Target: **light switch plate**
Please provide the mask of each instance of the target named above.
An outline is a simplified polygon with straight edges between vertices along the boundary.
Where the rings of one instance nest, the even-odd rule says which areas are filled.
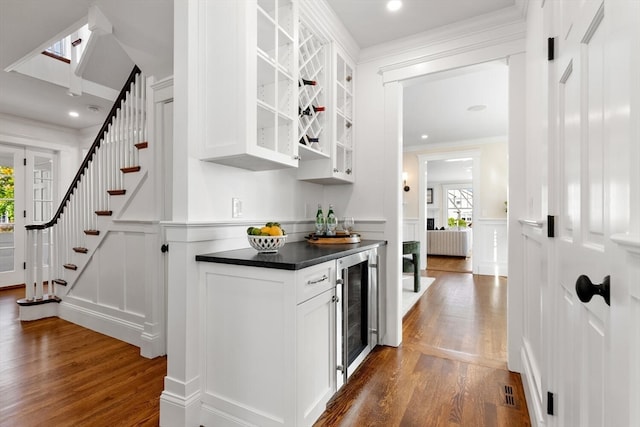
[[[242,203],[240,199],[238,198],[232,198],[232,216],[233,218],[237,218],[242,217]]]

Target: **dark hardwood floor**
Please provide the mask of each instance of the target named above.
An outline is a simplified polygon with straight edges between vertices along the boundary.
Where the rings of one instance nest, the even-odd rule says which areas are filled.
[[[468,426],[507,427],[530,426],[520,376],[506,370],[506,279],[430,270],[428,275],[437,279],[403,320],[403,344],[398,348],[378,347],[332,401],[316,426]],[[0,291],[0,427],[63,426],[158,426],[159,399],[166,370],[166,358],[146,359],[140,356],[138,348],[56,318],[19,323],[15,300],[23,296],[23,289]]]
[[[159,399],[166,373],[166,356],[150,360],[140,356],[138,348],[57,318],[50,318],[28,322],[18,322],[18,307],[15,301],[24,296],[24,289],[0,290],[0,427],[63,426],[157,426],[159,422]]]
[[[471,257],[464,258],[464,257],[441,256],[435,255],[427,255],[427,267],[429,270],[438,271],[461,272],[472,273],[472,261]]]
[[[509,427],[530,426],[529,418],[520,375],[506,370],[506,279],[501,277],[483,276],[429,270],[427,275],[437,279],[403,320],[403,343],[399,348],[377,347],[328,406],[325,412],[314,426],[321,426],[464,426]]]

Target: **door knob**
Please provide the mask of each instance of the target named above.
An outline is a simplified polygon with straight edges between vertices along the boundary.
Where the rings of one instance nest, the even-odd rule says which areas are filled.
[[[576,292],[580,300],[584,303],[589,302],[594,295],[599,295],[603,297],[607,305],[610,305],[610,276],[608,275],[604,278],[602,284],[593,284],[587,275],[580,275],[576,282]]]

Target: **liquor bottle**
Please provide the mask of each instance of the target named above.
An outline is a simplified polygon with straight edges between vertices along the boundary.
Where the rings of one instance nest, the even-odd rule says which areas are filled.
[[[334,212],[332,203],[329,206],[329,210],[327,214],[326,223],[326,233],[329,237],[330,236],[336,235],[336,230],[338,222],[337,218]]]
[[[304,85],[309,85],[313,86],[317,85],[317,81],[313,80],[302,79],[302,77],[299,81],[299,87],[303,86]]]
[[[323,235],[325,232],[325,218],[323,213],[321,204],[318,204],[318,208],[315,221],[316,235]]]

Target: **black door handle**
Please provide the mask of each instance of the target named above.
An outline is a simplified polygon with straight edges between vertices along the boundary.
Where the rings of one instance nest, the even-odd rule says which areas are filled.
[[[584,303],[589,302],[594,295],[599,295],[603,297],[607,305],[610,305],[610,276],[608,275],[604,278],[602,284],[593,284],[587,275],[580,275],[576,282],[576,292],[580,300]]]

